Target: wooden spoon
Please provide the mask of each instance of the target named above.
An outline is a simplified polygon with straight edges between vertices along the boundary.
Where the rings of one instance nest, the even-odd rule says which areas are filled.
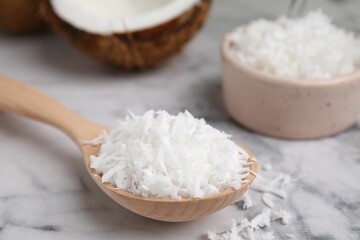
[[[110,184],[102,183],[100,175],[90,168],[90,155],[96,155],[99,151],[99,145],[95,146],[86,144],[83,142],[91,140],[100,135],[106,128],[85,119],[73,113],[57,102],[33,88],[15,80],[0,76],[0,110],[3,110],[16,113],[26,117],[34,119],[53,126],[64,132],[75,141],[82,151],[87,169],[90,175],[103,191],[120,205],[137,214],[153,219],[170,222],[180,222],[194,220],[210,214],[222,209],[237,200],[248,188],[251,183],[255,178],[255,174],[250,174],[238,190],[229,189],[217,194],[198,199],[192,199],[188,198],[180,200],[150,198],[146,198],[132,194],[123,190],[117,189]],[[257,172],[257,164],[254,160],[249,160],[249,165],[253,173]],[[252,153],[246,150],[252,159]]]

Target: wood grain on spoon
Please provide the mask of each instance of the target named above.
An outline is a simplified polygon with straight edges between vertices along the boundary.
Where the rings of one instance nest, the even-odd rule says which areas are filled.
[[[90,175],[105,193],[122,206],[140,215],[157,220],[172,222],[180,222],[194,220],[205,216],[224,208],[241,197],[255,178],[254,174],[250,174],[238,190],[229,189],[217,194],[198,199],[187,198],[180,200],[149,198],[144,198],[114,187],[110,184],[102,183],[100,175],[90,168],[90,155],[96,155],[99,151],[99,146],[84,144],[85,141],[91,140],[98,136],[106,128],[81,117],[72,112],[54,100],[37,90],[25,84],[7,77],[0,76],[0,110],[12,112],[53,126],[64,132],[75,141],[82,151],[84,158],[86,167]],[[249,160],[249,165],[253,173],[256,173],[258,169],[255,161]],[[252,158],[252,153],[245,149]]]

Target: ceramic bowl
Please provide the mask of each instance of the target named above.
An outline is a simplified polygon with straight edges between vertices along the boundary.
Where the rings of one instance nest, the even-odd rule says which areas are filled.
[[[271,136],[289,139],[308,139],[324,137],[338,133],[348,128],[357,122],[360,112],[360,70],[349,75],[328,80],[320,80],[308,81],[294,80],[272,76],[261,72],[237,60],[231,50],[231,40],[225,39],[222,45],[222,58],[223,66],[222,75],[223,95],[226,109],[233,119],[242,125],[257,132]]]

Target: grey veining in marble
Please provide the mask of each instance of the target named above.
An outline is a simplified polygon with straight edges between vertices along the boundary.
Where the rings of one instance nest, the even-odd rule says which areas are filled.
[[[297,239],[333,239],[340,240],[360,239],[360,124],[337,136],[315,141],[285,141],[261,136],[241,128],[230,120],[223,109],[220,92],[220,73],[219,44],[224,34],[240,24],[261,17],[272,17],[286,12],[289,0],[223,0],[216,0],[209,21],[204,29],[184,52],[159,69],[137,74],[121,72],[92,60],[80,54],[64,41],[51,34],[19,37],[0,34],[0,73],[20,79],[44,91],[76,112],[99,123],[111,125],[125,114],[127,108],[139,113],[149,109],[164,109],[174,113],[187,108],[197,116],[206,118],[209,123],[232,134],[234,139],[242,143],[255,153],[260,163],[271,162],[275,170],[288,173],[294,176],[306,176],[290,190],[288,200],[278,200],[275,207],[287,209],[293,216],[293,223],[285,227],[276,221],[272,227],[277,239],[286,239],[285,233],[294,233]],[[79,151],[67,137],[53,128],[6,113],[0,112],[0,240],[75,239],[79,240],[106,239],[204,239],[207,229],[225,229],[233,218],[252,217],[264,207],[259,204],[246,212],[234,204],[211,216],[194,222],[177,224],[157,222],[140,217],[120,207],[102,193],[87,175]],[[308,8],[323,8],[340,25],[355,31],[360,31],[360,0],[309,1]],[[254,200],[260,197],[253,192]]]

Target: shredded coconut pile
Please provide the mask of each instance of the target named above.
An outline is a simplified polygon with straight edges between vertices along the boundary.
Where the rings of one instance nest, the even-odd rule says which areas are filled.
[[[360,38],[351,33],[339,28],[332,24],[331,19],[321,11],[312,11],[302,18],[296,19],[290,19],[286,17],[280,17],[274,21],[270,21],[262,19],[249,23],[245,28],[239,28],[233,33],[228,35],[232,43],[232,50],[236,57],[241,61],[267,74],[294,79],[307,80],[328,79],[345,75],[353,72],[359,69],[360,65]]]
[[[189,198],[200,198],[208,195],[215,194],[230,188],[239,189],[243,181],[248,176],[250,168],[246,166],[249,157],[247,153],[230,139],[230,136],[208,125],[204,119],[196,119],[190,113],[186,111],[175,116],[171,115],[164,111],[151,111],[139,116],[130,113],[124,121],[120,121],[117,127],[103,134],[91,143],[96,144],[102,144],[98,156],[91,156],[91,167],[101,174],[103,182],[110,183],[116,187],[144,197],[170,198],[174,199]]]

